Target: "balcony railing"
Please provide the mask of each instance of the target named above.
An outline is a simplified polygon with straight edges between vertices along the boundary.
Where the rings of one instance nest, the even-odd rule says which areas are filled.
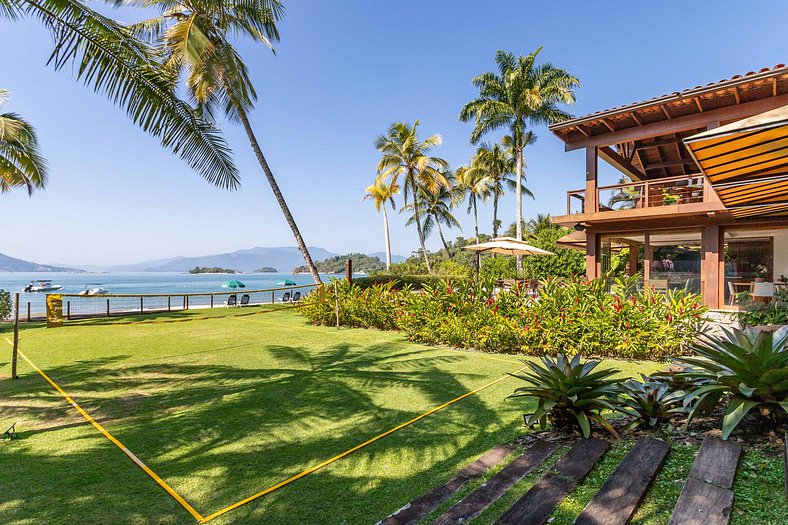
[[[597,209],[591,210],[586,210],[586,190],[567,191],[567,208],[568,214],[588,213],[660,207],[682,204],[699,203],[704,201],[704,177],[696,175],[676,177],[598,187],[596,197]]]

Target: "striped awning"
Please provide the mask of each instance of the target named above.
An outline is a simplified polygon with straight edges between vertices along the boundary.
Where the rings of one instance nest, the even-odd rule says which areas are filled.
[[[780,108],[757,115],[686,138],[684,143],[719,195],[723,203],[736,218],[761,216],[784,215],[788,210],[788,105]]]

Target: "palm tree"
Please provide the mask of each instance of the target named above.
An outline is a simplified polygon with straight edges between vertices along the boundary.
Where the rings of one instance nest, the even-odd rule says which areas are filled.
[[[401,190],[397,183],[387,184],[383,181],[379,181],[365,189],[366,193],[362,200],[372,199],[378,213],[383,210],[385,244],[386,270],[389,271],[391,264],[391,251],[388,220],[386,205],[389,201],[393,209],[396,209],[394,197]]]
[[[391,185],[396,184],[399,178],[403,177],[403,196],[406,206],[411,195],[414,215],[412,222],[416,225],[421,250],[424,257],[428,273],[432,272],[425,244],[425,234],[422,223],[422,207],[419,201],[424,193],[437,193],[441,187],[449,189],[450,185],[443,171],[448,169],[448,163],[443,159],[429,155],[430,151],[442,143],[441,135],[435,134],[420,142],[418,135],[418,120],[412,125],[400,122],[393,123],[389,128],[387,134],[378,136],[374,146],[383,154],[378,165],[379,180],[389,179]]]
[[[321,284],[321,279],[294,218],[264,155],[248,118],[248,112],[252,109],[257,96],[248,74],[248,69],[232,42],[244,36],[270,47],[271,42],[280,39],[276,23],[283,17],[284,9],[280,0],[184,0],[176,3],[171,0],[125,0],[130,4],[159,8],[162,15],[133,25],[129,27],[135,34],[161,44],[165,60],[163,68],[176,78],[185,75],[185,87],[203,115],[213,116],[222,110],[229,121],[242,124],[258,162],[262,169],[315,282]]]
[[[54,49],[48,61],[57,71],[72,63],[76,78],[97,92],[102,92],[116,105],[123,109],[135,124],[161,141],[162,145],[178,155],[213,185],[233,189],[239,185],[239,173],[232,160],[231,152],[218,129],[201,118],[190,105],[180,99],[174,89],[174,79],[161,68],[156,52],[118,23],[91,10],[81,0],[0,0],[0,20],[14,21],[26,16],[38,19],[51,32],[54,42]]]
[[[489,199],[493,192],[494,181],[491,177],[481,170],[473,166],[473,158],[470,166],[457,168],[455,171],[459,189],[467,195],[468,200],[467,213],[469,214],[473,213],[476,239],[478,240],[479,236],[478,215],[478,202],[480,198],[483,202]]]
[[[527,233],[529,237],[536,237],[541,231],[552,229],[556,227],[553,223],[550,214],[537,213],[537,216],[528,220],[524,225],[524,229]]]
[[[461,229],[461,226],[451,211],[459,202],[457,189],[453,188],[448,188],[441,186],[436,193],[421,187],[416,190],[422,194],[416,206],[416,200],[412,203],[403,207],[402,211],[414,211],[413,215],[407,220],[406,225],[410,225],[416,222],[417,217],[423,217],[423,223],[422,227],[425,239],[429,237],[432,232],[433,228],[437,229],[440,239],[449,258],[453,258],[453,255],[443,233],[442,224],[450,228],[456,227]],[[447,175],[447,179],[452,179]]]
[[[25,187],[30,196],[35,189],[41,189],[47,184],[46,162],[39,152],[36,134],[34,129],[30,124],[14,113],[2,113],[0,117],[0,193],[5,193],[14,188]],[[0,89],[0,107],[8,100],[8,91]]]
[[[474,119],[475,125],[471,135],[471,142],[476,144],[486,133],[504,128],[508,130],[516,157],[516,211],[517,238],[522,239],[522,179],[524,172],[523,149],[526,145],[528,125],[548,124],[567,119],[571,116],[557,106],[561,103],[572,104],[575,98],[573,89],[579,86],[579,80],[567,71],[548,63],[537,65],[535,60],[542,48],[540,46],[536,51],[524,57],[516,57],[511,53],[500,50],[495,55],[499,73],[487,72],[475,77],[472,82],[479,90],[479,96],[461,108],[459,118],[464,122]],[[521,258],[517,257],[518,272],[522,269]]]

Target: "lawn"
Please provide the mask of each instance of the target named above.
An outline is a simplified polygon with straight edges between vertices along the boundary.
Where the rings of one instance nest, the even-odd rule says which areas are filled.
[[[515,357],[474,353],[410,344],[398,333],[310,326],[291,310],[240,316],[257,310],[222,310],[172,314],[173,319],[195,318],[195,322],[67,326],[56,330],[35,326],[21,331],[21,350],[103,426],[134,453],[204,516],[248,497],[519,367]],[[19,379],[10,381],[9,346],[1,340],[6,349],[0,355],[0,427],[17,421],[20,440],[0,442],[0,513],[3,523],[194,523],[194,518],[80,415],[37,373],[21,361]],[[517,381],[507,378],[284,487],[217,518],[211,523],[374,523],[409,500],[428,491],[487,450],[522,433],[523,400],[505,400]],[[626,376],[655,371],[659,364],[613,362]],[[669,495],[661,506],[672,508],[681,485],[668,478]],[[741,486],[759,504],[758,478]],[[503,510],[482,515],[480,522],[489,522]],[[660,519],[644,517],[639,523],[663,523]],[[561,512],[575,512],[569,500]],[[740,523],[769,523],[769,513],[764,520]]]

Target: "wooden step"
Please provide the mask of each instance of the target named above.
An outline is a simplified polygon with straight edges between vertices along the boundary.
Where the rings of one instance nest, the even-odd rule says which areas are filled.
[[[497,500],[516,483],[544,461],[558,448],[557,444],[541,440],[538,440],[522,454],[485,483],[472,492],[434,521],[432,525],[449,525],[465,523],[482,513],[487,507]]]
[[[469,481],[480,476],[492,467],[497,465],[517,449],[515,445],[503,444],[494,448],[463,469],[456,475],[440,486],[426,494],[412,501],[384,520],[380,521],[377,525],[412,525],[417,523],[458,491]]]
[[[583,439],[574,445],[572,449],[559,460],[550,472],[542,478],[497,521],[495,525],[543,525],[565,497],[574,491],[576,484],[582,481],[593,467],[603,456],[609,447],[609,443],[603,440],[595,439]]]
[[[650,438],[641,438],[584,509],[575,521],[575,525],[625,525],[631,518],[663,463],[670,449],[668,443]]]
[[[742,448],[738,443],[712,438],[705,438],[694,462],[668,525],[726,525],[729,521],[734,495],[732,488]]]

